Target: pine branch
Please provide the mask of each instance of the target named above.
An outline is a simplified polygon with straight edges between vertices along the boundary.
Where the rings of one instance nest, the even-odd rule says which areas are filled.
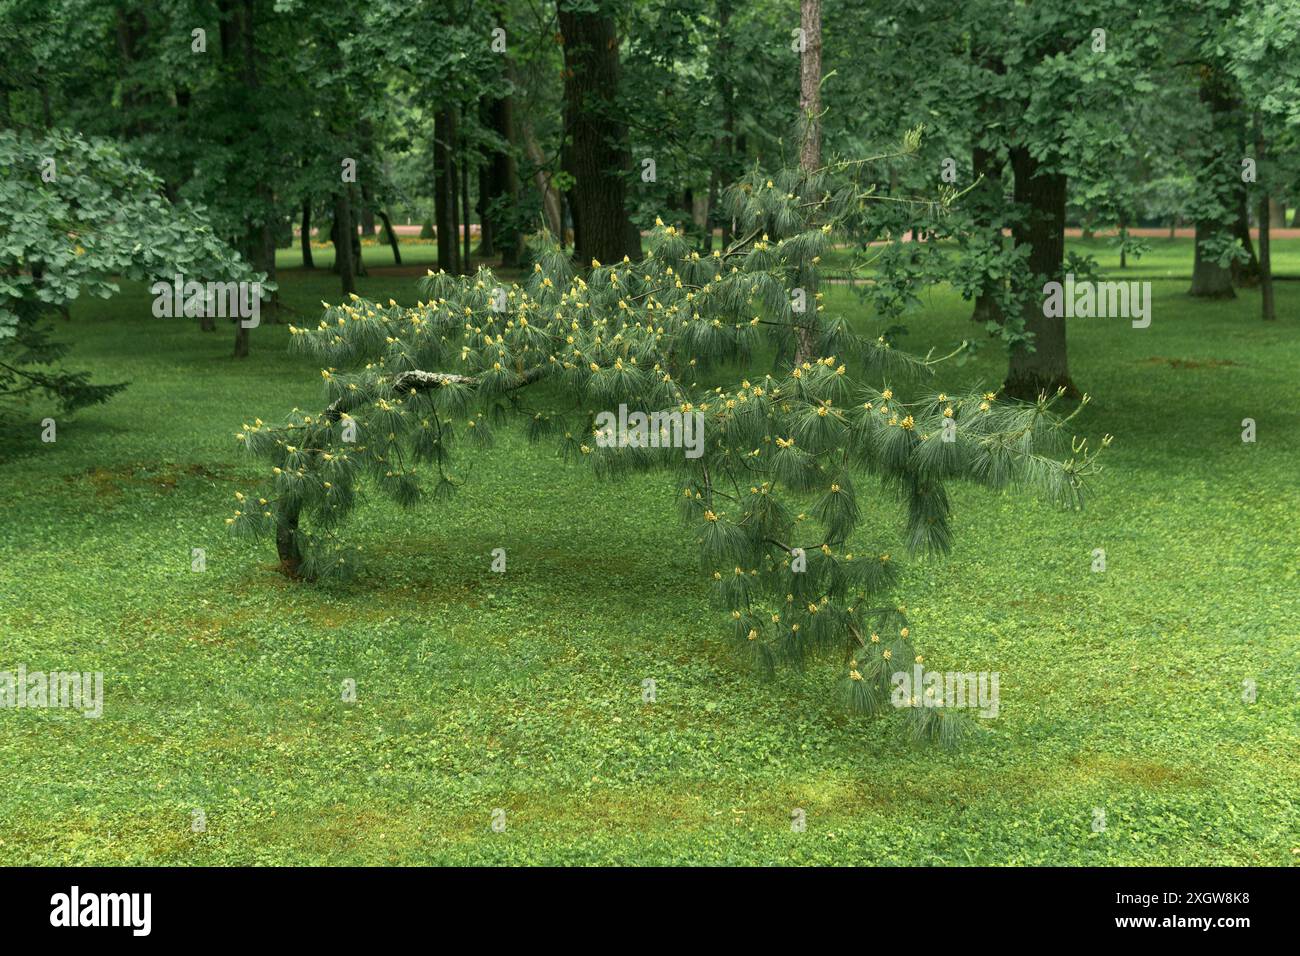
[[[482,384],[478,377],[452,373],[412,370],[400,374],[393,382],[394,391],[400,393],[410,393],[430,391],[451,384],[458,384],[473,388]],[[547,366],[535,366],[522,373],[519,381],[503,391],[509,392],[531,385],[543,378],[547,371]],[[323,415],[324,419],[331,422],[339,421],[344,410],[341,397],[329,405]]]

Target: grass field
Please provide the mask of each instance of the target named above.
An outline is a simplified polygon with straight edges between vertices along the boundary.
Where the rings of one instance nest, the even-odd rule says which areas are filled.
[[[229,358],[234,333],[201,334],[192,322],[152,319],[144,288],[80,306],[60,332],[76,345],[70,365],[132,386],[109,404],[59,422],[56,443],[39,441],[40,407],[4,438],[0,480],[9,491],[0,546],[0,669],[104,671],[103,719],[57,710],[0,710],[0,853],[9,864],[833,863],[838,864],[1300,864],[1300,410],[1300,282],[1278,283],[1278,323],[1261,323],[1257,291],[1212,304],[1186,298],[1191,242],[1159,240],[1129,275],[1154,280],[1154,322],[1141,331],[1122,320],[1076,320],[1070,329],[1072,375],[1095,398],[1077,421],[1080,434],[1116,436],[1088,509],[1078,514],[972,488],[955,488],[956,551],[944,560],[908,562],[899,593],[930,667],[1000,673],[1000,716],[956,753],[903,744],[898,720],[848,718],[834,692],[834,663],[764,682],[736,665],[674,512],[671,479],[650,475],[611,485],[504,430],[456,498],[405,513],[371,500],[346,532],[368,555],[357,580],[331,588],[292,584],[276,573],[274,553],[230,540],[221,521],[262,476],[233,440],[241,422],[321,405],[318,369],[286,354],[287,327],[263,324],[244,363]],[[908,322],[913,352],[970,336],[969,305],[939,291]],[[335,276],[292,269],[298,252],[285,253],[281,295],[305,317],[338,295]],[[865,546],[902,554],[898,510],[880,498],[859,535]],[[991,343],[969,364],[940,371],[942,384],[998,383],[1006,361]],[[392,258],[378,247],[362,294],[413,302],[414,279],[383,273]],[[1276,244],[1275,269],[1300,276],[1300,240]],[[829,308],[856,309],[851,289],[833,288]],[[488,571],[495,547],[508,549],[507,574]],[[1244,417],[1257,421],[1258,442],[1241,442]],[[1105,548],[1107,571],[1091,573],[1092,549]],[[791,832],[792,809],[806,810],[807,832]],[[193,547],[206,549],[206,572],[191,572]],[[641,703],[643,679],[656,680],[656,703]],[[340,700],[346,678],[357,681],[357,703]],[[490,829],[494,808],[506,809],[505,832]],[[193,810],[204,811],[206,831],[192,832]],[[1245,679],[1259,688],[1253,704],[1242,699]]]

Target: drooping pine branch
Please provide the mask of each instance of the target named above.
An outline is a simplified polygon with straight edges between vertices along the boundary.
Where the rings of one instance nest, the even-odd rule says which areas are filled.
[[[320,416],[294,412],[283,426],[246,425],[237,437],[272,466],[271,487],[227,520],[237,531],[274,537],[287,572],[318,580],[348,571],[355,557],[334,535],[354,506],[362,480],[406,507],[422,500],[418,464],[433,466],[435,499],[453,492],[453,452],[463,441],[487,445],[494,425],[514,417],[532,440],[555,439],[566,458],[588,462],[602,476],[657,468],[675,473],[680,513],[695,539],[714,602],[730,615],[736,646],[762,672],[830,655],[845,662],[846,699],[855,710],[874,713],[888,705],[891,669],[917,661],[904,609],[889,599],[898,578],[885,541],[867,542],[858,488],[871,477],[901,506],[904,547],[911,552],[947,552],[952,541],[948,481],[1033,490],[1076,508],[1097,456],[1082,444],[1067,444],[1050,395],[1031,405],[1000,403],[994,393],[901,393],[907,382],[933,373],[934,361],[908,356],[883,337],[860,333],[844,316],[825,316],[821,296],[800,298],[796,283],[815,273],[839,223],[863,213],[846,200],[837,219],[828,203],[808,203],[803,173],[750,176],[730,194],[744,240],[727,252],[701,256],[672,226],[654,230],[646,258],[576,271],[554,244],[538,244],[533,272],[524,283],[504,283],[486,269],[469,278],[430,274],[421,285],[422,302],[409,308],[359,299],[328,307],[316,329],[292,329],[295,347],[320,359],[329,405]],[[608,421],[621,406],[647,416],[699,416],[701,441],[689,454],[644,432],[611,440]],[[729,386],[713,382],[769,344],[790,355],[800,329],[811,334],[808,359]],[[909,708],[908,726],[918,735],[946,739],[955,733],[953,720],[931,708]],[[520,396],[525,386],[545,382],[548,407],[528,407]],[[819,173],[818,195],[836,193],[829,173]]]

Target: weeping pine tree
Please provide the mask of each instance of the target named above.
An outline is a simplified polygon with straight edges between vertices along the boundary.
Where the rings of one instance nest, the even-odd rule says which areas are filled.
[[[524,283],[506,283],[484,268],[471,278],[432,273],[421,282],[421,302],[411,308],[357,298],[327,308],[316,328],[292,328],[293,346],[320,360],[329,404],[320,414],[294,410],[284,424],[246,423],[236,438],[271,467],[269,486],[253,497],[241,495],[228,524],[239,534],[274,539],[286,574],[325,581],[353,571],[360,550],[337,538],[364,484],[409,507],[426,495],[420,476],[427,469],[435,500],[454,492],[459,447],[489,445],[496,427],[515,420],[534,442],[555,442],[564,456],[609,477],[655,468],[672,477],[682,520],[699,551],[700,569],[740,654],[763,674],[825,656],[842,660],[843,693],[852,711],[872,714],[891,709],[891,674],[918,661],[904,607],[896,603],[897,564],[882,542],[886,529],[862,529],[859,487],[872,480],[899,505],[908,552],[946,553],[952,541],[947,483],[954,479],[1042,493],[1065,506],[1080,507],[1085,482],[1099,468],[1085,441],[1072,442],[1054,408],[1060,393],[1029,403],[1001,403],[993,392],[946,393],[924,386],[940,360],[912,356],[824,311],[821,292],[807,298],[800,282],[819,289],[821,261],[839,235],[869,228],[878,205],[861,163],[837,163],[814,170],[753,171],[726,192],[726,214],[738,227],[728,249],[702,254],[675,228],[657,223],[644,258],[578,269],[546,234],[533,241],[533,269]],[[597,416],[619,408],[700,417],[704,439],[696,458],[669,446],[669,429],[612,436]],[[969,723],[939,707],[902,707],[911,736],[951,743]],[[775,345],[779,361],[767,374],[749,373],[757,349]],[[815,355],[789,360],[811,340]]]

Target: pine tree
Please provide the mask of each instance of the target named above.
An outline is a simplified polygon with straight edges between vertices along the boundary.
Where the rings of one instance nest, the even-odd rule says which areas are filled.
[[[555,440],[566,457],[611,477],[656,468],[673,476],[681,517],[699,550],[700,566],[739,653],[762,673],[829,654],[843,659],[846,703],[857,713],[878,713],[890,702],[890,674],[918,660],[904,608],[892,600],[898,562],[860,531],[859,485],[873,477],[902,505],[908,551],[943,553],[951,547],[949,480],[1038,490],[1061,504],[1079,507],[1085,481],[1098,467],[1085,442],[1071,445],[1053,408],[1060,394],[1028,404],[999,402],[994,392],[943,393],[914,384],[936,365],[853,330],[845,317],[825,314],[820,293],[807,300],[797,282],[815,279],[840,229],[869,230],[876,198],[858,163],[838,163],[816,170],[753,171],[726,192],[727,214],[738,227],[730,247],[702,255],[678,229],[657,222],[646,257],[577,270],[549,236],[534,243],[534,270],[524,284],[506,284],[484,268],[471,278],[432,273],[421,282],[422,301],[413,308],[358,299],[328,307],[316,329],[292,329],[294,346],[321,361],[329,405],[323,414],[293,413],[285,425],[246,424],[236,437],[272,466],[272,485],[253,502],[243,496],[228,524],[241,533],[275,538],[285,572],[325,580],[353,569],[358,551],[341,545],[334,532],[355,506],[363,479],[404,506],[422,500],[417,465],[431,465],[435,500],[454,492],[457,445],[488,445],[499,422],[520,420],[532,441]],[[612,442],[597,416],[619,407],[703,416],[705,442],[695,459],[639,436]],[[908,708],[907,725],[916,737],[951,741],[963,726],[960,717],[922,706]],[[708,383],[732,369],[745,368],[765,340],[788,358],[772,371],[725,386]],[[545,382],[555,407],[528,404],[530,386]],[[792,364],[801,337],[815,343],[815,358]]]

